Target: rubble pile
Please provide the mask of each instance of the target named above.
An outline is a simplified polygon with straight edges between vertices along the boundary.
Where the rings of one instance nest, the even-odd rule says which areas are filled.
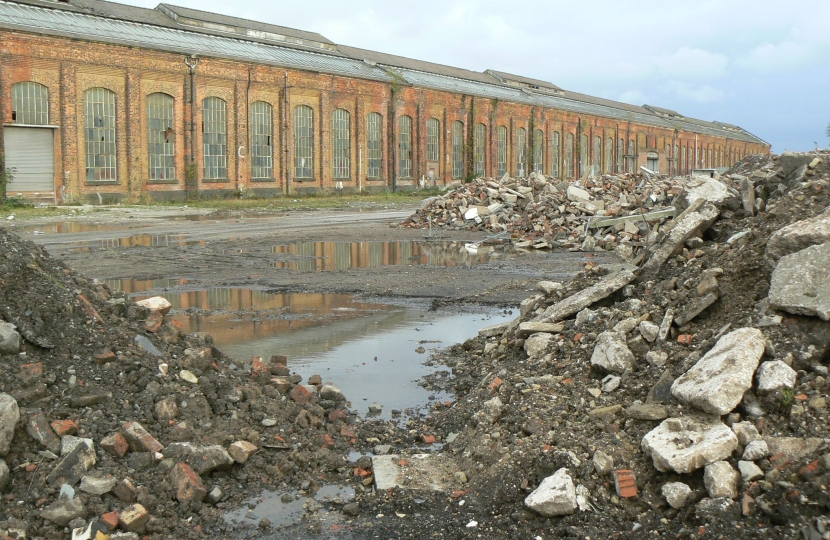
[[[443,517],[461,529],[475,515],[475,533],[510,538],[561,536],[584,538],[664,535],[673,538],[830,538],[830,428],[827,399],[830,388],[830,153],[750,156],[719,178],[691,177],[665,181],[677,214],[658,229],[656,241],[643,250],[638,266],[606,268],[590,263],[570,283],[539,282],[536,293],[521,303],[519,316],[511,322],[482,329],[478,337],[450,348],[433,360],[453,371],[450,386],[459,396],[457,403],[435,405],[431,419],[412,432],[434,435],[467,483],[452,494],[464,504]],[[450,196],[443,206],[436,200],[409,222],[422,223],[427,214],[458,216],[462,202],[469,208],[489,184],[482,182]],[[393,499],[360,497],[378,513],[398,507]],[[430,378],[428,384],[440,385],[441,375]]]
[[[107,288],[77,275],[39,247],[0,228],[0,364],[4,373],[0,388],[0,538],[95,538],[99,530],[114,540],[136,538],[198,538],[208,530],[227,534],[223,511],[269,488],[288,487],[315,490],[322,473],[351,477],[346,455],[354,439],[352,415],[344,394],[315,375],[303,386],[301,376],[288,370],[283,357],[237,363],[221,354],[207,334],[183,334],[179,326],[165,316],[171,305],[162,298],[135,303]]]
[[[540,249],[561,247],[584,251],[617,251],[624,259],[639,263],[637,256],[642,247],[656,242],[662,224],[675,213],[669,202],[683,187],[679,180],[653,175],[626,174],[615,176],[587,177],[577,182],[561,181],[533,172],[528,178],[475,179],[443,195],[427,199],[421,209],[402,224],[408,227],[426,228],[431,226],[483,230],[499,235],[509,236],[515,247]]]

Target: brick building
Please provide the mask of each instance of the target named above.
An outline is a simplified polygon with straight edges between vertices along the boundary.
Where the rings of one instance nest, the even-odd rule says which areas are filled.
[[[481,73],[336,44],[318,34],[163,4],[152,10],[98,0],[0,0],[0,141],[8,166],[16,170],[6,192],[65,202],[197,196],[278,195],[325,190],[407,189],[421,185],[439,185],[476,176],[525,175],[532,171],[563,178],[579,177],[591,168],[598,173],[631,171],[643,166],[665,173],[684,174],[696,168],[725,168],[746,155],[770,152],[769,144],[735,125],[687,118],[674,111],[652,106],[633,106],[564,90],[551,83],[491,70]]]

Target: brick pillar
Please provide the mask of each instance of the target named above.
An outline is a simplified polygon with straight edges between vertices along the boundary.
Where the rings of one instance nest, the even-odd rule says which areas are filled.
[[[130,200],[136,202],[139,198],[144,187],[146,177],[141,168],[141,151],[142,147],[141,140],[141,110],[140,103],[141,97],[140,76],[134,69],[128,69],[126,74],[125,101],[126,130],[127,144],[127,187]]]
[[[333,110],[331,104],[331,98],[329,92],[323,91],[320,98],[320,113],[317,125],[319,131],[320,151],[319,161],[320,165],[320,176],[318,179],[318,186],[322,191],[332,187],[331,182],[331,131],[329,128],[331,125]]]
[[[235,175],[236,185],[238,189],[244,190],[248,188],[250,184],[251,172],[251,153],[249,131],[248,127],[250,102],[249,95],[249,81],[237,80],[235,84],[235,133],[236,147],[234,151],[236,167]],[[242,146],[241,152],[242,158],[239,157],[239,150]],[[250,81],[250,71],[248,75]]]
[[[63,169],[64,173],[63,184],[66,188],[66,198],[70,200],[75,199],[81,199],[81,187],[84,177],[84,164],[79,162],[80,147],[84,144],[84,140],[78,140],[77,110],[78,101],[75,66],[68,62],[62,62],[60,68],[60,88],[61,134],[62,154],[64,162]]]
[[[355,101],[355,113],[353,123],[353,136],[354,146],[352,151],[353,161],[355,165],[352,169],[352,174],[355,179],[354,188],[357,192],[362,190],[365,175],[365,165],[364,163],[366,150],[365,149],[366,145],[363,139],[364,135],[364,126],[367,119],[364,110],[364,105],[359,96]]]
[[[452,122],[447,108],[445,106],[443,119],[441,127],[440,139],[442,148],[441,156],[441,168],[443,173],[444,185],[452,182],[451,149],[452,142],[451,125]]]
[[[6,76],[6,70],[4,67],[5,62],[0,61],[0,156],[4,156],[0,161],[0,173],[5,173],[5,163],[4,128],[2,124],[11,119],[10,114],[7,110],[8,106],[9,86]],[[5,201],[6,193],[5,189],[0,192],[0,202]]]
[[[423,93],[420,91],[418,100],[416,104],[416,117],[414,120],[415,126],[413,126],[413,142],[414,146],[413,150],[416,158],[413,161],[414,168],[413,173],[413,179],[416,186],[420,186],[421,175],[426,175],[427,170],[426,161],[426,150],[425,109],[423,101]]]

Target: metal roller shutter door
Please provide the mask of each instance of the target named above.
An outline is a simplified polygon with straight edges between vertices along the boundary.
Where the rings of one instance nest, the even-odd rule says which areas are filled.
[[[7,193],[12,194],[20,192],[33,192],[50,193],[54,192],[54,164],[53,129],[49,128],[15,127],[6,126],[5,131],[5,150],[6,168],[14,169],[12,182],[7,185]]]

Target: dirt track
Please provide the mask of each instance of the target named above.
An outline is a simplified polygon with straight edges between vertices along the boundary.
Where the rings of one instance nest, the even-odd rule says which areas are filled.
[[[411,213],[415,208],[386,206],[358,211],[302,211],[279,214],[206,214],[191,210],[113,209],[84,214],[59,222],[64,229],[84,231],[57,233],[54,219],[17,222],[12,230],[40,244],[88,277],[98,279],[185,280],[187,290],[215,287],[247,287],[289,292],[309,291],[405,297],[438,298],[445,302],[472,302],[513,306],[523,299],[540,278],[563,279],[579,271],[586,260],[607,263],[617,259],[612,255],[538,252],[490,258],[465,254],[463,243],[484,240],[484,234],[466,231],[442,231],[440,238],[416,246],[416,254],[441,251],[442,264],[414,264],[402,259],[396,264],[342,269],[337,271],[303,271],[295,268],[308,268],[309,256],[276,252],[275,246],[306,242],[424,242],[425,231],[399,228],[395,225]]]

